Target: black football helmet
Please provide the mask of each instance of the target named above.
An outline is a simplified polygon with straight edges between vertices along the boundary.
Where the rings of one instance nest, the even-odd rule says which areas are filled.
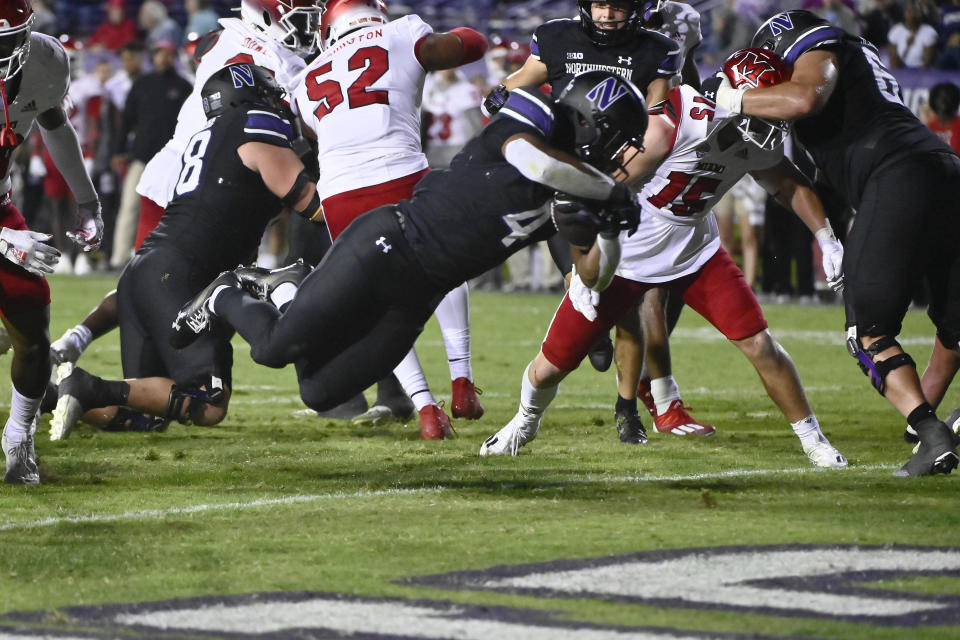
[[[204,112],[208,119],[219,116],[229,109],[244,104],[264,106],[285,116],[289,116],[289,108],[283,99],[284,91],[277,83],[272,73],[263,67],[247,63],[235,63],[222,68],[210,76],[202,88],[201,97]]]
[[[581,27],[595,44],[602,46],[611,46],[621,44],[627,41],[636,34],[638,26],[641,20],[643,11],[643,2],[639,0],[611,0],[603,3],[619,6],[627,10],[627,17],[613,29],[603,29],[593,20],[591,9],[594,2],[590,0],[578,0],[578,11]]]
[[[589,71],[573,77],[557,99],[557,105],[573,126],[575,141],[575,152],[581,160],[608,174],[623,170],[629,158],[623,158],[623,152],[632,146],[638,153],[642,148],[643,140],[648,124],[648,115],[644,97],[636,86],[617,75],[604,71]]]

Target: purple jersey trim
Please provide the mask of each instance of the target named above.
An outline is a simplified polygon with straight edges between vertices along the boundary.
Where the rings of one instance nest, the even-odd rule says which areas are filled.
[[[549,136],[552,130],[553,120],[553,114],[544,102],[537,100],[526,92],[519,89],[511,92],[509,98],[500,113],[535,127],[545,137]]]

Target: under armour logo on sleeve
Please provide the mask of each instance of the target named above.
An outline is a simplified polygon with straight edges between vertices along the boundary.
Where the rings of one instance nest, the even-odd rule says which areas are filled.
[[[386,240],[385,236],[382,236],[374,243],[382,248],[383,253],[388,253],[392,249],[392,245],[388,244]]]

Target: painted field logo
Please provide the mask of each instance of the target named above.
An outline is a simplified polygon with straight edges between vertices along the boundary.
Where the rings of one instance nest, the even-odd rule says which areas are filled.
[[[960,548],[893,546],[885,547],[795,545],[791,546],[731,547],[657,551],[620,556],[505,567],[411,578],[404,584],[474,591],[493,591],[553,598],[639,603],[678,609],[714,609],[766,615],[851,620],[884,626],[949,625],[960,624],[960,596],[926,595],[870,588],[877,581],[921,577],[960,577]],[[158,602],[71,608],[0,616],[0,640],[59,638],[188,638],[196,637],[293,639],[323,637],[489,640],[597,640],[618,639],[663,640],[718,638],[729,640],[773,640],[767,636],[664,627],[601,624],[577,621],[558,607],[532,609],[432,600],[367,597],[304,591],[185,598]]]

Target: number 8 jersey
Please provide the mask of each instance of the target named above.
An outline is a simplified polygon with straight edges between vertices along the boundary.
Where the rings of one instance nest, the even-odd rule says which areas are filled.
[[[618,275],[639,282],[665,282],[695,272],[713,256],[720,246],[719,233],[712,206],[749,171],[771,167],[783,159],[783,146],[770,151],[744,139],[736,125],[740,117],[719,107],[687,85],[681,85],[669,91],[667,99],[650,109],[650,118],[664,118],[675,128],[671,151],[640,191],[641,220],[637,231],[631,236],[621,235],[622,253]]]
[[[295,91],[297,106],[305,123],[317,135],[320,172],[318,187],[321,200],[343,192],[386,182],[407,176],[427,168],[427,161],[420,144],[420,111],[423,85],[426,72],[416,57],[416,47],[421,40],[432,32],[432,28],[415,15],[408,15],[382,25],[360,29],[342,37],[315,59],[306,69],[304,78]]]

